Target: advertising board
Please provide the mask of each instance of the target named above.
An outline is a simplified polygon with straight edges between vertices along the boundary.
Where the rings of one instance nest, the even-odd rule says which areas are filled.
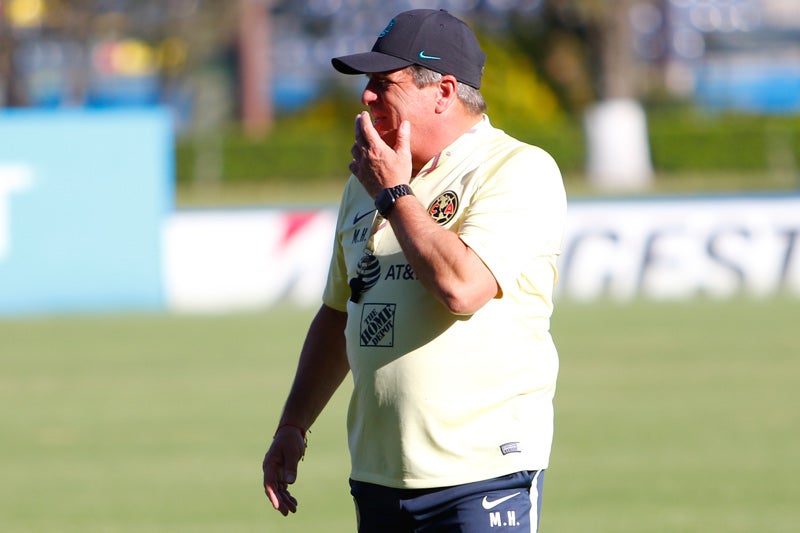
[[[39,111],[35,110],[9,110],[0,114],[0,315],[10,314],[164,308],[161,268],[161,228],[173,205],[173,135],[170,114],[160,109],[90,111],[82,110]]]
[[[639,297],[655,299],[673,299],[703,296],[728,297],[739,295],[764,296],[782,293],[800,294],[800,197],[793,196],[664,198],[636,201],[601,201],[573,202],[570,207],[567,232],[559,265],[560,279],[558,290],[562,295],[582,300],[601,298],[628,299]]]
[[[569,207],[568,222],[559,263],[558,298],[576,301],[648,299],[726,298],[740,296],[800,295],[800,196],[734,196],[718,197],[655,198],[631,200],[573,200]],[[237,211],[187,211],[175,213],[166,226],[165,285],[167,306],[171,309],[191,311],[265,307],[283,301],[305,305],[319,305],[328,265],[336,217],[334,209],[311,211],[258,209]]]

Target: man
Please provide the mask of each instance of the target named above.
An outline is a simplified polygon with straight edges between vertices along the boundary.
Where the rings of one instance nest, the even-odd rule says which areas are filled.
[[[553,289],[566,209],[565,191],[557,165],[544,151],[511,138],[490,125],[479,90],[485,58],[471,29],[446,11],[414,10],[398,14],[380,34],[371,52],[335,58],[332,65],[344,74],[366,74],[368,81],[361,100],[369,110],[357,116],[349,180],[343,195],[323,304],[309,327],[295,379],[263,466],[265,491],[274,507],[285,515],[296,510],[297,502],[288,491],[305,450],[305,434],[350,370],[354,381],[347,423],[352,466],[350,482],[361,532],[416,531],[533,531],[537,530],[544,470],[548,465],[553,429],[553,398],[559,361],[549,330]]]

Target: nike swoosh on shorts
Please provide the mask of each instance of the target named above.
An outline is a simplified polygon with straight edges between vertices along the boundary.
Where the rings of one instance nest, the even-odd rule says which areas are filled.
[[[482,507],[487,510],[489,510],[518,495],[522,492],[516,492],[516,493],[503,497],[496,499],[498,500],[489,501],[487,496],[484,496],[482,503]]]

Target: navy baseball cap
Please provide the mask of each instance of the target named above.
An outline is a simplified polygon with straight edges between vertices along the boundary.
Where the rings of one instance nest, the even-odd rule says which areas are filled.
[[[332,58],[333,68],[345,74],[360,74],[392,71],[416,64],[445,75],[454,75],[458,81],[479,89],[486,57],[471,29],[462,21],[444,10],[419,9],[403,12],[394,17],[378,37],[370,52]]]

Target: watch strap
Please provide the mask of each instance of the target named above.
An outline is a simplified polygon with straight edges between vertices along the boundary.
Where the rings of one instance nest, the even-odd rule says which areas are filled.
[[[415,194],[408,184],[402,184],[392,187],[383,189],[378,195],[375,200],[375,206],[381,216],[385,218],[391,213],[397,200],[402,197]]]

